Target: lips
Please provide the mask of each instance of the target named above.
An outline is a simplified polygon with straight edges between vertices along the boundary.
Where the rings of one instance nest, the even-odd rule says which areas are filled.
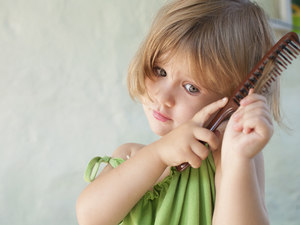
[[[155,118],[160,121],[162,122],[166,122],[172,119],[164,115],[157,111],[153,110],[153,114],[154,118]]]

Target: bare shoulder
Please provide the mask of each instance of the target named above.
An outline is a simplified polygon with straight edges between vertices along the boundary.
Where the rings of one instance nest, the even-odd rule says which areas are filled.
[[[129,158],[127,157],[131,157],[144,147],[145,145],[134,143],[127,143],[118,147],[113,153],[111,157],[114,158],[120,158],[126,160]],[[112,170],[114,168],[109,164],[107,164],[103,170],[101,172],[96,179],[102,176]]]
[[[136,143],[127,143],[120,146],[113,152],[112,157],[113,158],[121,158],[125,160],[129,158],[127,157],[131,157],[144,147],[145,145],[140,144]]]

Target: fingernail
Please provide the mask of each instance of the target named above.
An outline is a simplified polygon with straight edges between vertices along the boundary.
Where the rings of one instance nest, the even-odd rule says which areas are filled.
[[[227,97],[225,97],[221,100],[226,101],[227,99]]]

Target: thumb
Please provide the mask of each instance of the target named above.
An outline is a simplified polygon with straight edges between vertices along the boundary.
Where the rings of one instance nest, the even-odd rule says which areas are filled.
[[[226,97],[222,99],[221,99],[210,104],[201,109],[193,118],[192,120],[200,126],[202,126],[210,119],[213,114],[217,112],[220,108],[224,107],[228,101],[228,98]]]

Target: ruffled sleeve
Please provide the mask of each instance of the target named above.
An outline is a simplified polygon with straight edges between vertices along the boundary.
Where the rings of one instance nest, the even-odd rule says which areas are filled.
[[[101,162],[108,163],[114,168],[116,167],[125,161],[124,159],[118,158],[113,158],[105,156],[103,157],[98,157],[95,157],[91,160],[90,161],[87,166],[84,175],[84,180],[87,182],[92,182],[95,178],[99,169]]]

